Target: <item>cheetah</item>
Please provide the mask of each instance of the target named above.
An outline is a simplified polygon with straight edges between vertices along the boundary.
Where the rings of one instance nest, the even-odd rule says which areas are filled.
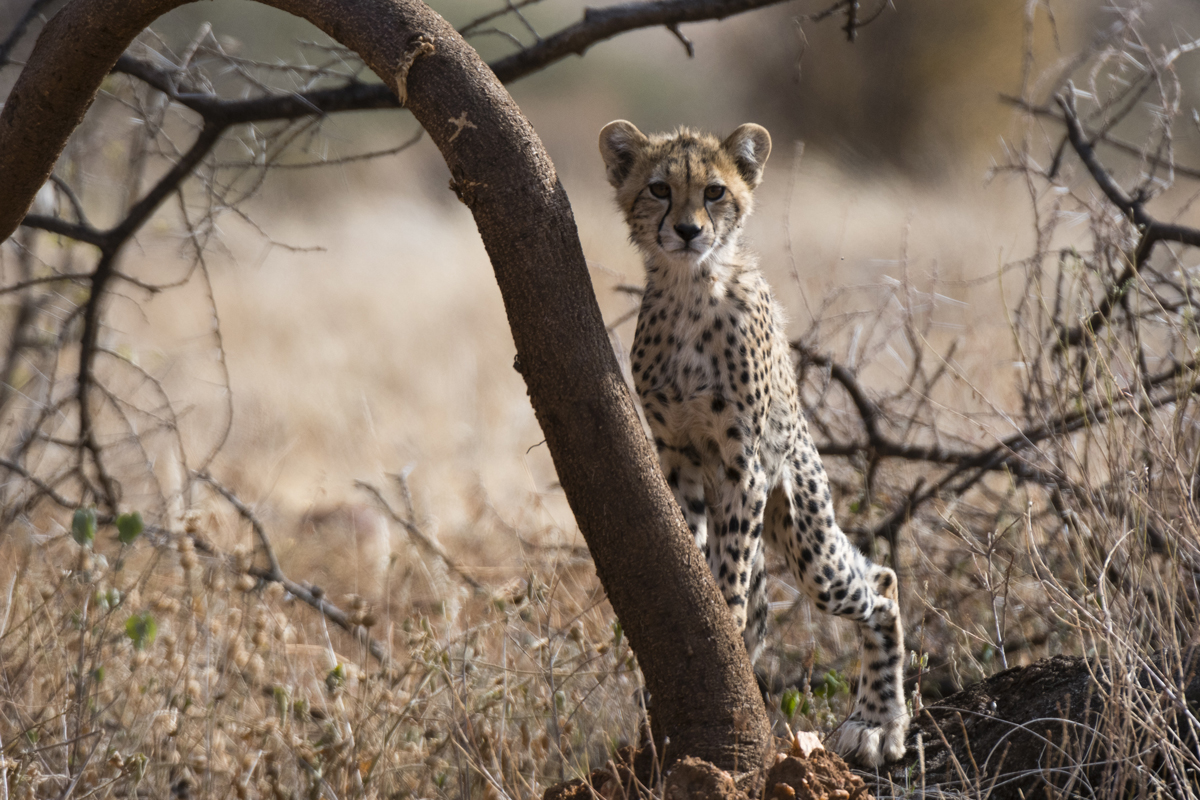
[[[768,131],[754,123],[740,126],[725,140],[684,128],[669,134],[645,135],[629,122],[619,119],[601,129],[600,151],[633,242],[645,258],[646,282],[631,355],[632,373],[667,481],[724,597],[752,661],[761,654],[768,615],[764,568],[764,540],[784,557],[792,573],[819,610],[854,619],[864,635],[864,670],[854,711],[834,735],[833,748],[841,754],[870,767],[903,757],[908,720],[903,691],[903,632],[895,572],[870,562],[846,537],[835,521],[829,483],[801,409],[783,312],[740,236],[772,145]]]

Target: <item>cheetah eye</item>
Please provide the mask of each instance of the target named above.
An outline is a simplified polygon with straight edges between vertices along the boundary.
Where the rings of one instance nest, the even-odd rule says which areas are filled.
[[[668,184],[661,182],[650,183],[648,188],[653,196],[664,199],[669,197],[671,193],[670,187]]]
[[[707,201],[719,201],[725,194],[726,190],[724,186],[714,184],[707,187],[705,190],[704,194]]]

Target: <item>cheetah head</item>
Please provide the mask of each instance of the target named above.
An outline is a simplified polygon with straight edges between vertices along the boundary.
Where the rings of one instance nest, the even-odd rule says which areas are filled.
[[[630,227],[631,239],[647,256],[657,262],[691,269],[736,247],[742,223],[752,209],[752,190],[759,185],[772,144],[767,129],[755,124],[742,124],[724,142],[712,135],[681,128],[674,133],[645,135],[630,122],[619,120],[607,124],[600,133],[599,145],[610,183],[616,188],[617,200]]]

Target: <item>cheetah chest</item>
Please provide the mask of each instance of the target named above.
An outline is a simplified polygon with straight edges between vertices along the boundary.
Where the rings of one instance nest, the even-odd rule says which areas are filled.
[[[640,315],[633,353],[633,371],[638,392],[644,398],[663,393],[672,404],[687,403],[724,394],[725,383],[720,354],[725,338],[721,332],[729,326],[721,304],[687,307],[680,304],[664,302],[660,305],[644,307]]]

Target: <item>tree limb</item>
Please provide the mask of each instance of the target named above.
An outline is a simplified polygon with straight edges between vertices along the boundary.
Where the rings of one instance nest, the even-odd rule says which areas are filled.
[[[490,66],[499,79],[506,83],[527,75],[570,55],[581,55],[594,44],[638,28],[678,25],[682,23],[716,20],[779,3],[783,0],[651,0],[651,2],[634,2],[598,8],[588,7],[580,21],[523,50],[493,62]]]

